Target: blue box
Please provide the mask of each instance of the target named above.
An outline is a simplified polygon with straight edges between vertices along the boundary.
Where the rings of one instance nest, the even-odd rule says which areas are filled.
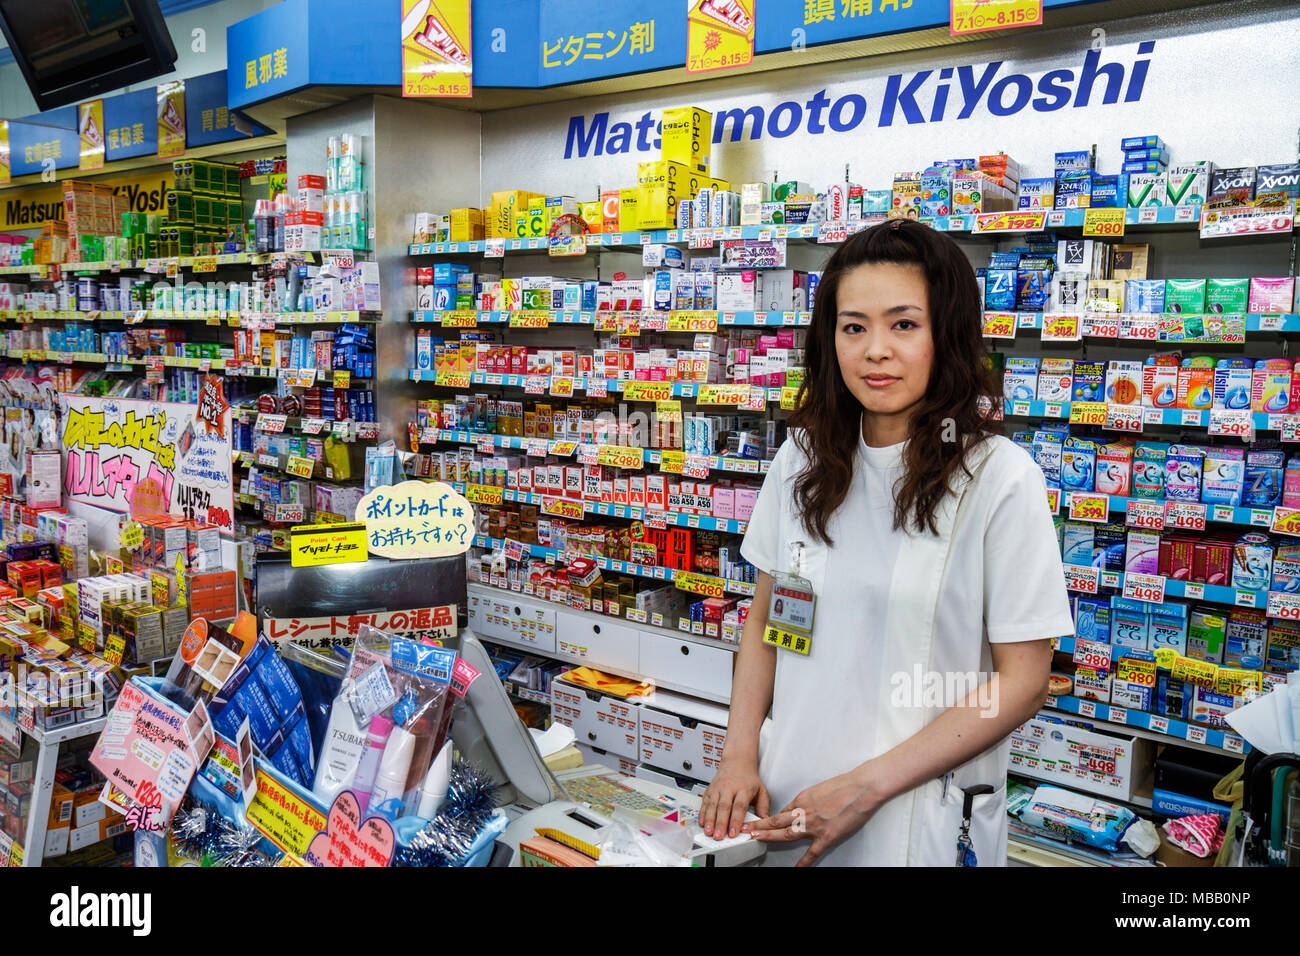
[[[1090,206],[1098,208],[1122,208],[1126,206],[1127,192],[1127,176],[1123,174],[1108,176],[1094,174],[1091,179],[1091,185]]]
[[[985,291],[985,309],[993,311],[1010,311],[1016,308],[1017,275],[1016,270],[996,269],[989,269],[986,274]]]
[[[1148,136],[1125,137],[1121,143],[1121,148],[1125,151],[1136,149],[1156,148],[1164,151],[1166,147],[1162,139],[1156,135],[1147,135]]]
[[[1174,679],[1164,672],[1157,672],[1157,681],[1154,705],[1154,713],[1160,716],[1186,720],[1190,712],[1195,686],[1187,682]]]
[[[459,276],[466,274],[470,271],[468,266],[463,264],[443,262],[445,263],[435,263],[433,267],[434,285],[449,285],[453,287],[457,285]]]
[[[1163,172],[1167,169],[1164,165],[1157,162],[1127,162],[1122,165],[1122,174],[1158,174]]]
[[[1110,643],[1111,611],[1109,600],[1105,598],[1086,598],[1080,597],[1077,603],[1075,636],[1077,640],[1085,640],[1106,643]]]
[[[1156,314],[1164,312],[1165,292],[1165,279],[1129,279],[1127,283],[1125,301],[1130,313]]]
[[[1076,150],[1055,153],[1055,169],[1059,172],[1065,170],[1088,170],[1091,165],[1091,150]]]
[[[1161,165],[1168,165],[1168,152],[1162,147],[1142,147],[1144,148],[1128,149],[1124,150],[1124,163],[1147,162],[1155,162]]]

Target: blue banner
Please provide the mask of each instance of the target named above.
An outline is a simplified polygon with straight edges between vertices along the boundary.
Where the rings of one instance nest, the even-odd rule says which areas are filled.
[[[77,113],[74,105],[23,118],[35,122],[11,121],[9,133],[12,177],[43,172],[47,160],[53,160],[53,168],[59,169],[79,166],[80,139],[77,129]]]
[[[300,89],[309,84],[309,67],[308,0],[285,0],[258,14],[228,27],[226,37],[227,59],[227,106],[232,107],[245,106]],[[398,42],[394,39],[388,52],[378,46],[368,51],[361,60],[373,69],[380,61],[397,57]],[[351,12],[351,16],[336,21],[335,28],[345,33],[372,13],[368,9],[358,5]],[[396,22],[392,34],[398,33]]]
[[[104,118],[106,142],[106,162],[157,153],[156,93],[152,88],[104,99]]]
[[[228,76],[225,70],[187,79],[185,88],[187,148],[226,142],[248,138],[234,126],[234,118],[237,111],[227,104]],[[240,116],[251,130],[251,136],[267,135],[271,130],[246,118]]]
[[[537,76],[536,85],[543,87],[598,78],[658,70],[685,64],[686,52],[686,9],[684,3],[665,3],[660,0],[630,0],[620,3],[594,3],[589,0],[553,0],[541,6]]]

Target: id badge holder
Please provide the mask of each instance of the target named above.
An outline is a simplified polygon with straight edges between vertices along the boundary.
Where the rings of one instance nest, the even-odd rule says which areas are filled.
[[[814,624],[816,597],[812,584],[803,574],[805,544],[801,541],[791,542],[791,572],[773,574],[768,613],[768,625],[764,634],[764,642],[781,649],[807,656],[811,650],[811,636]]]

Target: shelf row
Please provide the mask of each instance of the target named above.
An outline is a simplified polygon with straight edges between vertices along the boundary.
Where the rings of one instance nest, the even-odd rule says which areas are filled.
[[[1078,341],[1085,338],[1128,340],[1141,344],[1180,342],[1191,344],[1240,344],[1245,333],[1300,331],[1300,313],[1121,313],[1087,312],[1080,313],[985,311],[983,319],[983,334],[988,339],[1013,339],[1019,330],[1041,331],[1044,341]],[[1188,336],[1185,329],[1189,323],[1199,322],[1204,334]]]
[[[27,323],[38,321],[119,321],[134,325],[148,321],[167,322],[203,322],[214,325],[226,323],[236,326],[247,318],[287,325],[303,325],[377,322],[381,316],[380,312],[348,310],[327,310],[312,312],[242,312],[235,310],[174,311],[141,309],[124,311],[100,310],[83,311],[77,310],[0,310],[0,320]]]
[[[1069,696],[1048,696],[1044,704],[1046,708],[1088,718],[1141,729],[1194,744],[1211,746],[1239,755],[1250,749],[1244,740],[1230,731],[1199,725],[1174,718]]]
[[[574,453],[576,446],[573,442],[500,435],[494,433],[425,428],[418,438],[423,445],[444,442],[478,445],[486,454],[489,443],[492,450],[509,449],[526,451],[538,458],[548,454],[568,456]],[[699,456],[698,460],[701,465],[707,464],[708,471],[722,471],[746,474],[767,474],[771,462],[722,456]],[[677,472],[686,461],[683,452],[654,449],[643,449],[643,460],[645,464],[665,465],[665,456],[678,456],[683,460],[674,468],[667,468],[663,470]]]
[[[845,234],[885,222],[885,217],[875,217],[854,222],[731,226],[700,229],[672,229],[586,234],[586,247],[618,248],[667,243],[695,243],[740,240],[808,239],[821,242],[841,242]],[[1084,225],[1087,209],[1043,211],[1009,211],[1005,214],[959,215],[920,220],[939,231],[972,233],[1027,232],[1057,228],[1080,228]],[[549,246],[548,236],[447,242],[415,243],[408,245],[409,255],[475,254],[513,252],[545,252]],[[1201,209],[1199,205],[1132,208],[1125,211],[1125,225],[1182,225],[1199,228]]]
[[[1078,593],[1092,594],[1104,587],[1131,594],[1135,599],[1159,604],[1169,597],[1233,606],[1264,610],[1269,617],[1291,620],[1300,618],[1300,593],[1276,592],[1197,583],[1155,575],[1103,571],[1097,568],[1065,564],[1064,568],[1067,588]]]
[[[75,273],[133,270],[162,273],[172,264],[177,268],[193,268],[197,265],[200,269],[222,265],[241,264],[262,264],[271,261],[273,255],[242,252],[205,256],[186,256],[136,260],[131,259],[8,266],[0,267],[0,275],[34,275],[47,276],[55,265],[64,272]]]
[[[1174,530],[1201,531],[1209,521],[1253,527],[1285,534],[1297,534],[1300,530],[1294,523],[1295,509],[1264,507],[1253,508],[1211,503],[1120,496],[1094,492],[1059,491],[1049,488],[1049,503],[1055,498],[1057,508],[1069,518],[1074,494],[1084,495],[1093,502],[1097,499],[1106,498],[1106,513],[1125,515],[1128,526],[1151,531]],[[1075,520],[1096,520],[1091,518]]]
[[[810,326],[813,313],[805,311],[728,311],[704,310],[670,312],[601,310],[597,311],[547,310],[485,311],[463,310],[420,310],[413,313],[412,323],[437,324],[455,328],[472,327],[476,324],[506,324],[513,328],[543,328],[556,325],[592,325],[599,331],[615,331],[631,335],[636,331],[711,332],[722,326]]]
[[[744,535],[748,521],[672,512],[658,512],[643,507],[540,494],[490,486],[448,482],[451,486],[477,504],[499,504],[503,502],[512,502],[538,505],[542,513],[551,516],[581,520],[590,515],[620,518],[643,522],[647,527],[660,528],[671,526]]]
[[[307,435],[331,434],[345,442],[355,439],[371,439],[378,437],[379,423],[359,421],[351,419],[341,420],[318,418],[303,418],[271,413],[260,413],[249,410],[236,410],[236,420],[241,424],[252,425],[254,429],[267,433],[289,433]]]
[[[699,584],[700,590],[691,589],[691,593],[698,593],[702,597],[719,596],[723,593],[752,597],[756,586],[747,582],[735,581],[680,571],[666,567],[641,565],[633,562],[597,557],[591,558],[604,570],[614,573],[623,573],[680,585],[688,579],[694,585]],[[542,559],[550,563],[567,560],[565,553],[553,548],[531,545],[509,540],[476,535],[473,542],[476,547],[495,549],[517,548],[525,555]]]
[[[219,358],[208,358],[165,356],[156,356],[138,359],[127,359],[109,356],[104,353],[78,352],[67,352],[33,349],[2,349],[0,354],[26,362],[84,363],[105,365],[107,371],[135,371],[139,368],[158,361],[165,367],[189,368],[203,370],[235,372],[235,368],[227,365],[227,360]],[[243,366],[240,370],[242,374],[276,377],[280,370],[265,368],[258,366]]]
[[[1094,402],[1072,402],[1028,401],[1004,399],[1003,410],[1005,416],[1036,418],[1067,419],[1073,424],[1092,425],[1124,432],[1141,432],[1144,425],[1209,428],[1211,434],[1221,434],[1227,437],[1247,437],[1252,429],[1282,432],[1284,440],[1300,441],[1300,413],[1251,412],[1245,409],[1200,409],[1158,408],[1136,405],[1118,405]]]
[[[567,397],[574,392],[582,390],[592,397],[603,397],[616,392],[626,401],[661,401],[677,398],[695,398],[699,404],[713,404],[760,411],[770,403],[780,403],[783,408],[791,408],[797,389],[791,386],[776,388],[730,383],[717,384],[665,382],[646,382],[615,379],[475,372],[455,373],[410,369],[407,377],[412,381],[429,383],[445,387],[464,388],[481,384],[523,389],[532,394],[549,394],[556,397]]]

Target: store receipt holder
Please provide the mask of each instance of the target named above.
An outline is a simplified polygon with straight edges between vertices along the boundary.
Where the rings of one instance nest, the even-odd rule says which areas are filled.
[[[585,766],[564,772],[558,780],[539,754],[532,737],[512,705],[503,685],[494,679],[475,679],[454,711],[451,733],[457,752],[489,773],[500,787],[499,802],[514,820],[498,840],[512,849],[514,865],[518,865],[519,843],[534,836],[538,828],[552,827],[593,845],[601,843],[601,830],[613,822],[600,811],[569,798],[562,780],[574,782],[584,778],[605,777],[663,806],[665,815],[678,808],[691,814],[699,809],[700,798],[688,791],[637,778],[629,778],[603,766]],[[746,836],[718,841],[697,833],[691,862],[705,866],[737,866],[762,858],[767,846]],[[495,673],[491,659],[477,637],[468,629],[460,630],[458,652],[463,659],[487,678]]]

